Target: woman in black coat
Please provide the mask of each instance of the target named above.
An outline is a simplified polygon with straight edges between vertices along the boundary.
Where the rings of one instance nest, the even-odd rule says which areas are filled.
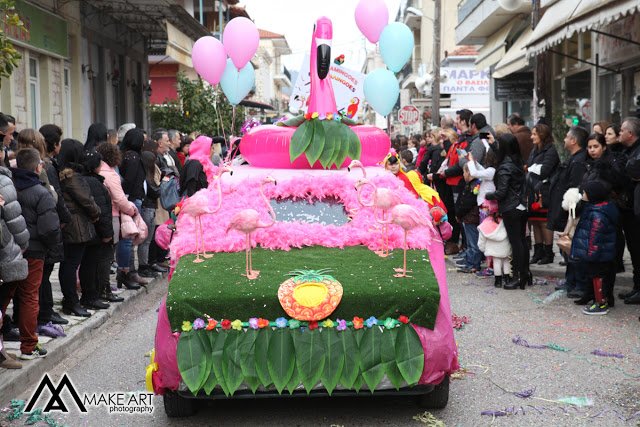
[[[525,179],[525,172],[518,142],[515,136],[511,134],[504,134],[498,138],[498,160],[499,164],[494,179],[496,190],[485,195],[486,200],[496,200],[498,204],[498,210],[502,217],[512,249],[513,263],[513,279],[503,289],[515,289],[519,287],[524,290],[527,283],[532,284],[532,277],[529,268],[529,252],[526,242],[526,228],[527,218],[524,193]]]
[[[615,145],[608,144],[607,138],[599,134],[592,134],[589,138],[587,146],[587,153],[585,165],[585,172],[582,179],[581,189],[588,181],[598,180],[603,183],[618,207],[621,206],[618,196],[624,193],[628,180],[625,169],[628,158],[624,152],[614,150]],[[622,223],[620,220],[616,227],[616,272],[623,272],[624,268],[623,257],[625,245],[625,240],[622,227]],[[610,125],[607,129],[608,132],[615,125]]]
[[[124,298],[113,296],[110,285],[110,268],[113,257],[113,238],[114,232],[112,222],[112,203],[110,193],[103,183],[105,178],[99,174],[101,166],[102,156],[94,151],[89,151],[84,154],[83,165],[85,171],[83,175],[89,186],[92,195],[101,212],[99,219],[94,224],[96,231],[96,238],[88,243],[85,250],[79,272],[79,276],[82,289],[81,304],[86,308],[95,310],[109,308],[108,304],[99,300],[101,298],[111,302],[121,302]]]
[[[96,237],[96,231],[94,225],[100,218],[101,210],[92,197],[90,188],[83,176],[84,168],[80,165],[84,152],[83,145],[78,141],[71,139],[64,139],[61,144],[61,148],[57,157],[60,168],[59,179],[62,192],[67,206],[72,216],[72,221],[63,228],[64,252],[64,259],[60,265],[59,278],[64,297],[63,302],[63,313],[86,317],[91,315],[80,304],[76,288],[76,274],[81,263],[87,243],[93,241]]]
[[[546,228],[548,208],[550,201],[550,179],[559,164],[559,156],[553,144],[553,137],[549,126],[542,124],[538,124],[533,128],[531,137],[534,147],[530,154],[527,162],[526,189],[528,214],[528,218],[533,228],[535,240],[533,257],[529,264],[550,264],[554,261],[553,246],[553,231]]]

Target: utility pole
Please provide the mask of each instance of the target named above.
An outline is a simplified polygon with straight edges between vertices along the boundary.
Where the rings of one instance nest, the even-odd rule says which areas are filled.
[[[441,59],[440,55],[441,47],[441,0],[434,0],[434,24],[433,28],[434,32],[433,36],[434,46],[433,59],[434,57],[433,72],[432,105],[432,125],[439,126],[440,120],[440,67]]]
[[[549,52],[543,51],[537,55],[535,59],[534,76],[533,113],[534,124],[541,123],[552,127],[552,99],[550,91],[551,89],[551,57]],[[534,1],[532,13],[532,27],[534,30],[540,19],[540,1]]]

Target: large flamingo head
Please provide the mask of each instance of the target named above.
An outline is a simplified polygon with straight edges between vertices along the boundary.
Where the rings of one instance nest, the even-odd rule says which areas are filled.
[[[358,160],[353,160],[349,165],[347,169],[350,173],[352,167],[358,167],[362,169],[363,173],[366,176],[363,164]]]
[[[314,26],[314,30],[312,47],[315,47],[317,58],[317,75],[322,80],[326,78],[329,72],[331,64],[331,53],[332,31],[332,23],[330,19],[323,16],[317,20]]]
[[[274,183],[274,185],[277,185],[277,183],[275,179],[273,177],[269,176],[265,176],[262,181],[262,184],[266,184],[270,182]]]
[[[233,175],[233,171],[229,164],[221,164],[220,169],[219,175],[217,176],[221,177],[224,173],[230,173],[230,175]]]
[[[367,178],[363,177],[357,180],[355,185],[355,189],[358,190],[361,186],[370,184],[369,180]]]

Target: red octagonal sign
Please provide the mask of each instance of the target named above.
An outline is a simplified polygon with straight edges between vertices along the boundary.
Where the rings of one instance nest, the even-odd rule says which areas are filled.
[[[414,124],[418,121],[419,117],[419,112],[416,107],[411,105],[403,106],[399,111],[398,116],[399,120],[402,124],[406,126],[410,126]]]

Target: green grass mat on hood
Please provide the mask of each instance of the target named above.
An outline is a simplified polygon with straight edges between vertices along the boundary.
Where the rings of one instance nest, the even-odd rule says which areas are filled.
[[[245,252],[219,253],[201,263],[192,263],[196,256],[191,254],[181,258],[173,274],[169,287],[167,299],[167,312],[173,331],[180,331],[183,321],[193,322],[197,318],[211,317],[219,321],[223,319],[247,321],[253,317],[266,319],[272,321],[280,317],[290,318],[281,306],[277,294],[280,284],[289,278],[286,274],[294,270],[317,270],[329,267],[332,271],[328,273],[343,285],[343,299],[329,318],[352,320],[355,316],[366,319],[373,316],[379,319],[390,317],[396,319],[401,315],[407,316],[413,323],[430,329],[434,327],[440,298],[439,287],[426,250],[407,250],[407,269],[413,270],[412,277],[394,278],[394,267],[402,267],[403,252],[397,249],[388,258],[381,258],[368,248],[361,246],[338,248],[316,246],[287,251],[256,249],[252,250],[254,270],[260,270],[259,278],[250,281],[241,274],[245,271]]]

